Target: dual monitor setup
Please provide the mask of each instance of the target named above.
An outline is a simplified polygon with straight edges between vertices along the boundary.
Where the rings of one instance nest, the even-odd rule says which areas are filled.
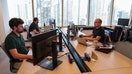
[[[50,29],[52,29],[56,28],[56,23],[55,19],[51,18],[50,20],[49,18],[49,23]],[[44,27],[47,25],[44,23],[43,26]]]

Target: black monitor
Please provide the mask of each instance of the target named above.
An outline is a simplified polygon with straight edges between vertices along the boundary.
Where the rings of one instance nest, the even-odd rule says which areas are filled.
[[[57,35],[56,30],[51,30],[49,31],[48,31],[42,34],[32,37],[32,43],[33,57],[33,63],[34,65],[38,65],[44,68],[50,69],[51,70],[55,69],[58,65],[62,63],[62,61],[57,60],[57,48],[56,50],[57,46],[56,48]],[[47,56],[52,56],[52,58],[47,58]]]
[[[129,18],[119,18],[118,21],[118,25],[124,26],[128,26],[129,22]]]
[[[75,28],[75,24],[73,22],[69,22],[69,26],[70,30],[74,30]]]
[[[56,24],[55,19],[51,18],[50,20],[49,18],[49,24],[51,28],[51,29],[55,29],[56,28]]]
[[[68,33],[67,31],[68,37],[68,41],[70,36],[71,37],[73,38],[71,39],[76,38],[77,33],[77,29],[74,23],[71,21],[70,23],[69,21],[68,31],[67,29]]]

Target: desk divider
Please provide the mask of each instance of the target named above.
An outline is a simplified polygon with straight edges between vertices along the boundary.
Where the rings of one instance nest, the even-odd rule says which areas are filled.
[[[91,72],[90,68],[86,65],[79,55],[75,49],[69,41],[65,35],[60,29],[57,29],[61,32],[62,32],[62,38],[66,45],[72,56],[75,61],[75,62],[82,73],[87,72]]]

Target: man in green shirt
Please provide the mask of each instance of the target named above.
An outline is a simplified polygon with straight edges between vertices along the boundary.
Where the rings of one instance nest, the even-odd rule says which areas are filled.
[[[9,25],[12,30],[13,31],[9,34],[7,36],[5,40],[5,48],[7,51],[7,52],[11,58],[11,61],[19,60],[28,59],[32,59],[32,55],[27,55],[27,54],[29,50],[25,45],[25,43],[22,35],[21,34],[24,30],[23,25],[24,21],[22,19],[18,18],[13,18],[9,21]]]

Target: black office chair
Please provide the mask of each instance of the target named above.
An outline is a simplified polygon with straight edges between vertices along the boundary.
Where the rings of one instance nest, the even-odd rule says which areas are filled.
[[[6,54],[8,56],[10,64],[10,71],[13,73],[17,73],[18,70],[21,65],[22,61],[18,60],[12,60],[11,56],[8,54],[6,49],[5,48],[5,44],[3,42],[0,46]]]

